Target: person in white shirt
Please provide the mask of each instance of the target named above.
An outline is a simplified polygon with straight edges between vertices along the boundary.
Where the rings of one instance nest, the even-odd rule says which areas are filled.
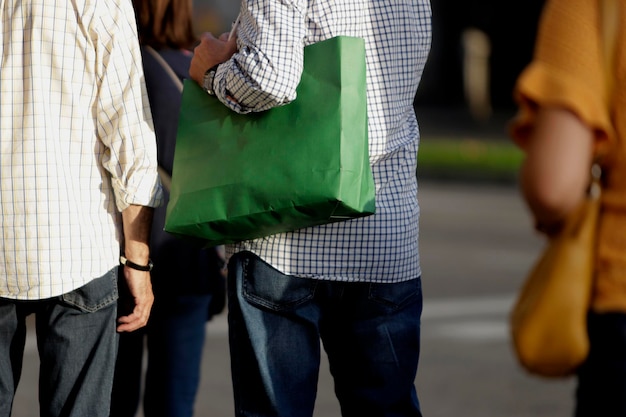
[[[35,313],[37,344],[41,362],[39,396],[42,416],[108,416],[118,332],[134,331],[146,324],[153,300],[150,278],[151,263],[148,245],[153,209],[161,203],[162,193],[157,171],[156,145],[144,82],[133,8],[128,0],[83,0],[64,2],[1,0],[0,7],[2,26],[0,33],[0,219],[0,416],[8,417],[20,375],[26,332],[26,316]],[[130,292],[128,311],[118,316],[118,271],[122,262],[124,282]]]

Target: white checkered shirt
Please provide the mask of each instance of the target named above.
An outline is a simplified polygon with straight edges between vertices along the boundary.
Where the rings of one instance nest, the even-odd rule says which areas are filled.
[[[161,191],[156,170],[156,146],[145,88],[133,9],[130,0],[87,0],[65,1],[33,0],[0,0],[1,25],[0,30],[0,268],[0,297],[15,299],[42,299],[69,292],[104,274],[118,264],[121,210],[132,204],[154,206],[160,205]]]
[[[416,164],[419,133],[413,102],[430,49],[431,39],[431,10],[429,0],[366,1],[360,0],[243,0],[238,34],[239,50],[230,61],[219,66],[215,78],[216,95],[237,112],[262,111],[294,100],[303,65],[303,46],[339,35],[363,37],[366,44],[370,160],[376,186],[376,214],[368,217],[286,233],[228,246],[229,254],[242,250],[252,251],[284,274],[330,280],[361,282],[400,282],[421,276],[418,246],[419,224],[419,209],[417,197]],[[239,104],[226,100],[227,94],[232,95]]]

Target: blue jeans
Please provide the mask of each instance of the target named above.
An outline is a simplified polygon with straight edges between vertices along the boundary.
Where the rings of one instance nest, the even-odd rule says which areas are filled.
[[[236,416],[257,417],[265,416],[304,417],[312,415],[316,396],[321,353],[320,338],[327,355],[343,417],[422,416],[414,383],[420,350],[420,318],[422,306],[421,279],[395,284],[345,283],[293,277],[282,274],[249,252],[241,252],[230,258],[228,283],[230,351]]]
[[[135,332],[120,335],[120,343],[111,408],[111,417],[134,417],[139,405],[142,371],[142,360],[144,352],[144,335],[147,341],[147,369],[145,378],[144,413],[145,417],[193,417],[195,400],[200,380],[201,364],[209,308],[213,294],[189,295],[170,295],[162,294],[155,302],[148,325],[142,332]]]
[[[107,274],[72,292],[50,299],[34,301],[21,301],[0,299],[0,417],[10,417],[14,396],[21,374],[26,335],[26,316],[35,313],[37,343],[40,360],[39,400],[42,417],[108,417],[117,343],[116,323],[117,303],[117,267]]]
[[[578,371],[578,384],[576,394],[576,417],[626,417],[626,314],[620,313],[609,313],[601,314],[589,313],[588,318],[588,326],[590,341],[590,352],[586,361]]]

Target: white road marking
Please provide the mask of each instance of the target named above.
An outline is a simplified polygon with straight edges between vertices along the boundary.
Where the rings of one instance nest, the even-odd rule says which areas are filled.
[[[508,315],[514,301],[514,295],[499,295],[501,296],[470,297],[433,300],[425,300],[422,316],[422,339],[432,338],[474,342],[507,341],[509,337]]]
[[[422,314],[422,320],[454,318],[481,315],[494,315],[506,314],[510,309],[514,300],[514,295],[508,295],[477,297],[461,297],[445,299],[424,300],[424,306]]]

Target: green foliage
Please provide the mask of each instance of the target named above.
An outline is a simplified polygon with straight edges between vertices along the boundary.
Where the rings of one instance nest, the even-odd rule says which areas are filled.
[[[476,180],[502,182],[509,182],[516,181],[519,168],[524,154],[510,142],[494,140],[457,139],[442,139],[438,138],[433,140],[421,140],[418,155],[418,177],[423,178],[466,180]]]

